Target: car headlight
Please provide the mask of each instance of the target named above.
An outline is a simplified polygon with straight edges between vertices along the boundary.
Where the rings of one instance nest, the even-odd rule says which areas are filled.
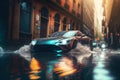
[[[57,41],[56,45],[62,45],[67,44],[67,40],[62,40],[58,42]]]
[[[62,40],[62,44],[67,44],[67,40]]]
[[[95,46],[98,44],[95,42],[93,42],[92,45]]]
[[[34,46],[37,42],[37,40],[34,40],[30,43]]]
[[[107,45],[103,44],[102,43],[101,48],[105,48],[106,46]]]

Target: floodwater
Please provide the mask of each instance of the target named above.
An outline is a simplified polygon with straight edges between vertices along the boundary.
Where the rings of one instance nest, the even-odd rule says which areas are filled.
[[[103,51],[96,49],[96,52],[94,52],[92,62],[89,62],[92,64],[87,64],[88,56],[89,55],[86,55],[90,53],[89,49],[85,46],[81,46],[80,43],[76,48],[76,49],[70,51],[69,54],[71,54],[75,56],[77,58],[78,62],[79,65],[75,66],[74,65],[73,61],[68,57],[64,56],[56,56],[58,57],[51,55],[37,56],[31,57],[29,44],[22,47],[18,50],[11,52],[4,52],[4,50],[0,49],[0,80],[120,80],[120,54],[115,54],[111,53],[108,51],[107,50]],[[81,65],[81,63],[85,63],[85,66]],[[91,61],[91,60],[92,59],[88,60]]]
[[[59,80],[63,79],[67,80],[71,78],[72,79],[71,77],[67,77],[76,74],[77,71],[74,66],[73,63],[70,58],[69,58],[65,56],[64,56],[60,57],[62,56],[46,55],[51,53],[48,53],[44,55],[42,55],[31,57],[30,50],[30,49],[29,45],[26,45],[22,47],[18,50],[9,52],[3,52],[5,51],[1,49],[0,55],[1,53],[0,60],[0,80]]]
[[[55,78],[58,79],[59,79],[65,76],[70,75],[76,72],[76,70],[73,66],[73,64],[70,59],[66,58],[67,57],[59,58],[54,60],[48,61],[47,60],[43,62],[38,59],[33,57],[30,61],[27,60],[22,57],[18,54],[12,53],[5,53],[5,55],[3,55],[0,59],[0,79],[3,80],[53,80],[54,77],[54,79],[55,80]]]

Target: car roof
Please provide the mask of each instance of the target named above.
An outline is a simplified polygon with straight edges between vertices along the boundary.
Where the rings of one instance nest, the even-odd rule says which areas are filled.
[[[68,31],[62,36],[65,37],[70,37],[75,35],[78,31]]]
[[[66,31],[63,31],[59,32],[55,32],[51,35],[50,36],[50,37],[54,37],[61,36],[65,33],[66,33]]]

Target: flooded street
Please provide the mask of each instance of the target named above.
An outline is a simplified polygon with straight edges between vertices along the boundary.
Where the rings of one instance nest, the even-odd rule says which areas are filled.
[[[0,0],[0,11],[1,9],[0,16],[0,53],[0,80],[120,80],[120,16],[120,0]]]
[[[119,80],[120,78],[119,79],[120,72],[119,74],[120,68],[119,70],[120,64],[119,65],[120,58],[120,54],[118,54],[119,52],[118,53],[114,51],[106,50],[95,49],[92,53],[93,53],[93,57],[94,58],[88,59],[87,56],[90,56],[86,54],[90,52],[87,46],[81,46],[79,43],[78,45],[75,49],[70,51],[69,54],[75,55],[73,56],[77,58],[79,64],[76,67],[69,57],[63,56],[56,56],[50,54],[52,53],[48,53],[44,55],[42,55],[31,57],[29,45],[26,45],[22,47],[18,50],[11,52],[2,52],[1,50],[0,65],[0,79],[3,80]],[[92,59],[92,62],[90,62],[91,60]],[[114,56],[113,53],[113,52],[114,52]],[[91,63],[88,63],[89,62]]]

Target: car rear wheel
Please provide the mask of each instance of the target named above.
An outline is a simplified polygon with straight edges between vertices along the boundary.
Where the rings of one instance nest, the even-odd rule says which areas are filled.
[[[72,49],[76,48],[76,47],[78,43],[78,41],[76,40],[73,42]]]

